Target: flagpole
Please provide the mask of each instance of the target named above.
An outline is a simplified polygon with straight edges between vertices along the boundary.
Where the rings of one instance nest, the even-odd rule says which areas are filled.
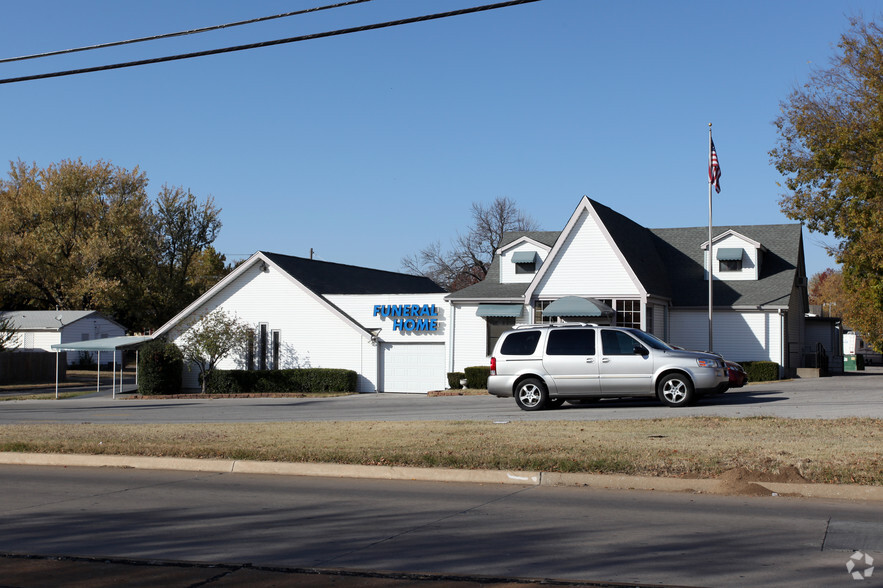
[[[708,351],[713,352],[713,258],[712,235],[712,193],[713,179],[711,173],[709,173],[708,196],[708,252],[707,256],[708,276]],[[709,131],[708,160],[709,170],[712,170],[712,123],[708,123]]]

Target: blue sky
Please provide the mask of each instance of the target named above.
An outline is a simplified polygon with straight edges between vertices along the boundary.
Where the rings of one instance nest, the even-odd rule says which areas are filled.
[[[0,162],[20,160],[44,166],[65,158],[99,159],[146,172],[154,196],[164,183],[215,198],[224,225],[215,246],[231,260],[262,250],[307,257],[313,248],[318,259],[398,271],[401,258],[437,240],[445,244],[470,225],[470,204],[508,195],[546,230],[561,230],[584,194],[651,228],[707,225],[707,134],[710,121],[722,169],[722,192],[714,197],[714,225],[791,223],[780,211],[781,178],[769,162],[780,101],[806,80],[813,67],[826,67],[850,16],[880,17],[883,2],[866,0],[705,2],[543,0],[532,4],[375,31],[162,64],[0,86],[1,123]],[[33,0],[3,3],[0,58],[190,29],[329,4],[334,0],[153,0],[139,3],[104,0]],[[480,5],[491,0],[375,0],[360,5],[182,38],[0,65],[0,78],[71,69],[275,39]],[[834,264],[819,244],[831,239],[805,232],[807,271],[812,275]]]

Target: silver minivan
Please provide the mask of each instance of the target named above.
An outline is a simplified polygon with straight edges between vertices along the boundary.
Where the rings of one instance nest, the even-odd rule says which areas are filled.
[[[539,325],[522,325],[504,333],[497,342],[492,356],[488,388],[489,393],[501,397],[514,397],[520,409],[531,411],[560,406],[565,401],[576,403],[607,397],[656,396],[664,404],[675,407],[691,405],[701,394],[724,392],[728,386],[728,376],[723,359],[715,354],[677,349],[640,329],[579,323],[558,323]]]

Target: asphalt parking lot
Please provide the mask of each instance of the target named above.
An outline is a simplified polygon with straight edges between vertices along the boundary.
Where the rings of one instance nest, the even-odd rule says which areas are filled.
[[[111,398],[109,389],[83,397],[61,400],[29,400],[5,402],[0,413],[0,424],[36,422],[89,423],[166,423],[332,421],[482,420],[500,421],[591,420],[666,418],[689,416],[814,418],[819,419],[859,417],[883,418],[883,367],[874,366],[863,371],[823,378],[811,378],[749,384],[721,395],[703,398],[695,407],[669,408],[652,399],[606,399],[594,404],[577,406],[566,404],[560,409],[535,412],[522,412],[512,399],[503,399],[487,395],[430,397],[424,394],[367,394],[328,398],[242,398],[214,399],[194,397],[173,399],[132,399],[128,393]]]

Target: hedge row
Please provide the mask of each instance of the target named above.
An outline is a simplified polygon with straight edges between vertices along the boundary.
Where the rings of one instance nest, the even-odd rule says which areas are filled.
[[[487,383],[490,372],[490,366],[475,366],[465,368],[465,372],[449,372],[447,375],[448,386],[452,389],[457,389],[461,388],[460,380],[464,378],[467,380],[466,387],[470,389],[487,389]]]
[[[749,382],[775,381],[779,379],[779,364],[771,361],[746,361],[744,362],[739,362],[743,367],[747,373]]]
[[[216,394],[263,393],[306,393],[329,392],[357,392],[357,374],[354,370],[323,368],[304,368],[300,369],[270,370],[266,371],[231,370],[214,370],[210,376],[206,388],[206,392]]]

